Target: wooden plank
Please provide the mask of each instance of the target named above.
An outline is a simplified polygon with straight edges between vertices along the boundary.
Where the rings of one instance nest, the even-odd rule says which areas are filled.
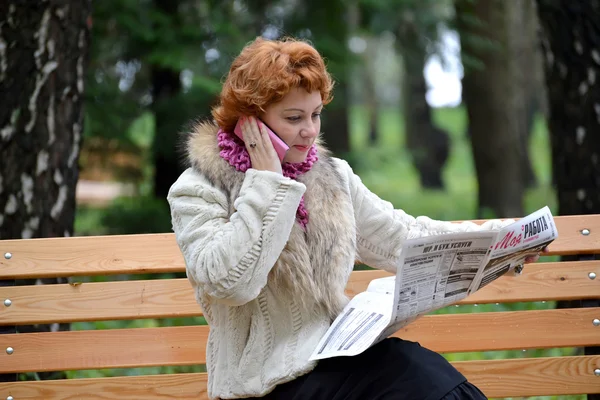
[[[600,279],[593,280],[589,278],[589,273],[593,272],[600,277],[600,261],[537,263],[525,265],[522,275],[516,276],[512,274],[508,274],[495,281],[462,301],[461,304],[481,304],[501,302],[517,302],[563,300],[580,300],[598,298],[600,294]]]
[[[600,260],[593,261],[567,262],[537,263],[529,264],[525,267],[522,275],[516,276],[508,274],[495,281],[462,301],[458,304],[478,304],[524,302],[558,300],[573,300],[598,298],[600,294],[600,279],[590,280],[588,274],[593,272],[600,277]],[[365,290],[372,279],[393,275],[387,272],[378,270],[374,271],[353,271],[345,291],[349,296],[353,296]]]
[[[187,326],[185,327],[151,328],[121,329],[42,333],[0,335],[1,350],[11,346],[15,352],[11,355],[0,353],[0,372],[8,370],[24,372],[62,370],[74,370],[104,368],[122,368],[164,365],[189,365],[205,363],[205,352],[209,328],[205,326]]]
[[[527,396],[570,395],[588,393],[600,393],[600,380],[593,374],[594,368],[600,368],[600,356],[574,356],[572,357],[558,357],[523,359],[493,360],[457,362],[452,364],[464,374],[490,398]],[[180,400],[208,400],[206,391],[207,377],[206,373],[189,373],[106,378],[41,381],[29,381],[0,383],[0,398],[5,398],[11,395],[18,400],[71,400],[83,398],[90,400],[164,400],[176,398]]]
[[[560,357],[512,359],[456,362],[452,364],[485,393],[487,397],[494,398],[526,396],[570,395],[600,393],[600,379],[594,375],[595,368],[600,368],[600,356],[567,356]]]
[[[123,329],[0,335],[0,349],[14,348],[13,355],[0,352],[0,373],[107,368],[143,367],[165,365],[192,365],[205,363],[205,345],[208,335],[208,326],[177,327]],[[570,309],[425,316],[393,335],[417,342],[437,352],[463,352],[476,351],[600,345],[600,335],[597,327],[591,323],[598,313],[594,308]]]
[[[191,287],[187,279],[166,279],[56,285],[7,287],[2,289],[2,297],[11,299],[12,303],[10,307],[0,306],[0,325],[11,325],[62,322],[68,322],[201,316],[202,312],[196,301]],[[528,265],[521,276],[506,275],[460,303],[461,304],[555,300],[571,300],[597,298],[600,292],[600,279],[590,280],[587,275],[594,271],[600,277],[600,261],[541,263]],[[355,271],[351,275],[347,288],[347,295],[352,296],[365,290],[371,279],[392,275],[384,271]]]
[[[0,254],[11,253],[13,257],[8,260],[0,256],[0,279],[30,278],[60,276],[82,276],[174,272],[184,272],[184,262],[172,233],[158,234],[117,235],[89,237],[53,238],[18,240],[0,240]],[[583,216],[563,216],[555,217],[560,237],[550,246],[551,254],[579,254],[598,253],[600,249],[600,215],[587,215]],[[590,235],[585,236],[580,233],[583,228],[590,230]]]
[[[0,279],[14,279],[63,276],[63,277],[174,272],[183,272],[185,268],[184,261],[172,233],[163,234],[145,234],[33,239],[23,240],[0,240],[0,254],[11,253],[12,257],[8,260],[0,255]]]
[[[207,383],[207,373],[186,373],[184,374],[172,374],[103,378],[38,381],[28,381],[4,383],[0,383],[0,398],[5,399],[11,394],[15,400],[82,400],[174,400],[209,400],[206,389]]]
[[[558,216],[555,219],[559,236],[556,241],[552,243],[549,249],[551,254],[558,255],[589,254],[596,254],[600,253],[600,214],[594,214],[592,215]],[[582,235],[584,229],[588,230],[589,235]]]
[[[119,329],[43,333],[11,334],[0,335],[0,349],[14,348],[13,354],[9,355],[4,351],[0,351],[0,373],[9,371],[30,372],[111,368],[126,368],[168,365],[187,365],[204,364],[206,357],[206,344],[209,330],[208,326],[185,326],[178,327]]]
[[[22,286],[12,287],[8,290],[2,289],[2,297],[11,299],[12,303],[9,308],[0,304],[0,325],[13,325],[39,323],[93,321],[174,317],[201,316],[202,312],[194,297],[193,290],[188,280],[183,279],[165,279],[95,283],[68,284],[35,286]]]
[[[598,328],[591,323],[598,315],[598,310],[591,308],[569,309],[479,313],[471,314],[456,314],[425,316],[392,335],[417,342],[440,353],[453,352],[468,352],[473,351],[568,347],[579,347],[600,345],[600,336]]]

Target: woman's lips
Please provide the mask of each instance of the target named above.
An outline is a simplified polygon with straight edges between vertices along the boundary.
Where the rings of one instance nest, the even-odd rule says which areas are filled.
[[[303,151],[307,151],[309,148],[309,146],[299,145],[294,145],[293,147],[297,149],[298,150]]]

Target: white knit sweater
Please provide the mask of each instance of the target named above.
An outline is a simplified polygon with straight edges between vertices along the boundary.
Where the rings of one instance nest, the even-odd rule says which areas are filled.
[[[172,187],[168,196],[172,214],[173,228],[186,263],[187,273],[210,327],[207,350],[208,392],[211,399],[229,399],[265,395],[277,385],[291,380],[310,371],[316,364],[307,360],[334,317],[326,308],[304,307],[302,297],[323,298],[322,303],[342,303],[330,308],[339,310],[344,304],[343,290],[356,258],[374,267],[393,271],[404,239],[438,233],[497,228],[505,223],[491,221],[481,226],[469,222],[457,224],[432,220],[426,217],[414,218],[377,197],[365,187],[346,162],[332,158],[328,161],[332,167],[328,180],[320,187],[317,178],[306,177],[306,184],[286,178],[279,174],[251,169],[247,171],[233,203],[226,182],[215,182],[213,176],[209,179],[196,168],[188,168]],[[304,192],[310,219],[308,234],[313,223],[315,231],[323,224],[324,237],[318,240],[327,242],[327,223],[344,239],[338,247],[351,248],[334,261],[320,261],[321,253],[332,252],[335,248],[320,249],[316,244],[310,250],[310,262],[298,262],[297,269],[310,268],[317,280],[308,296],[299,296],[283,286],[276,284],[272,269],[296,252],[300,254],[306,246],[303,233],[295,222],[296,209]],[[319,199],[319,192],[331,192],[330,197]],[[306,189],[310,185],[316,186],[312,194]],[[313,167],[314,174],[326,174]],[[336,212],[343,213],[329,219]],[[325,287],[322,294],[317,287]],[[231,168],[221,164],[218,168]]]

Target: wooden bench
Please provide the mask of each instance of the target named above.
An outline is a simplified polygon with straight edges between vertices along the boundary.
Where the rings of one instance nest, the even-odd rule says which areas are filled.
[[[0,334],[0,374],[51,371],[70,371],[71,375],[90,370],[103,370],[113,376],[40,381],[32,380],[0,383],[0,400],[53,399],[206,399],[206,376],[203,368],[208,327],[204,326],[190,286],[183,274],[184,264],[172,234],[137,235],[0,241],[0,281],[50,277],[70,277],[70,284],[0,287],[0,326],[5,327],[62,322],[76,323],[66,332]],[[542,262],[528,265],[520,277],[505,276],[471,297],[458,307],[452,306],[449,314],[426,316],[396,334],[458,359],[467,355],[475,360],[452,362],[490,397],[600,393],[600,355],[584,355],[571,349],[600,345],[600,308],[556,309],[546,301],[600,299],[600,261],[583,261]],[[551,255],[587,255],[600,253],[600,215],[557,217],[560,238],[550,247]],[[364,290],[371,279],[387,275],[385,271],[353,271],[348,287],[350,295]],[[521,311],[501,311],[494,303],[523,303]],[[132,320],[129,328],[111,329],[117,320]],[[538,357],[535,349],[556,349],[550,356]],[[88,321],[106,321],[96,330]],[[166,369],[134,369],[133,368],[170,366]],[[141,279],[139,274],[154,274],[152,279]],[[91,277],[106,277],[100,282],[91,282]],[[499,351],[515,349],[510,357]]]

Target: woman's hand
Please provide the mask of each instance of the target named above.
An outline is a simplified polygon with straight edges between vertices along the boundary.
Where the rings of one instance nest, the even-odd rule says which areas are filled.
[[[270,171],[282,174],[282,166],[277,154],[266,130],[265,126],[254,117],[243,117],[241,128],[243,135],[245,146],[250,156],[252,164],[252,168],[259,170],[263,170]]]
[[[524,263],[520,265],[515,266],[514,271],[513,271],[515,275],[520,275],[522,272],[525,264],[532,263],[534,263],[538,261],[540,257],[540,253],[536,254],[536,255],[525,258]],[[544,247],[541,252],[542,253],[548,253],[549,251],[547,247]]]
[[[528,257],[526,258],[524,263],[526,264],[529,263],[534,263],[538,261],[540,257],[540,253],[536,254],[538,255]],[[549,251],[547,247],[544,247],[541,252],[542,253],[548,253]]]

